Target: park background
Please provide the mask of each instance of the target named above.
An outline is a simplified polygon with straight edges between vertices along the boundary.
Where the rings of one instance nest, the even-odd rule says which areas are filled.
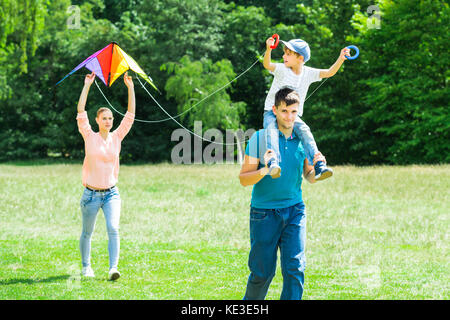
[[[56,82],[91,54],[115,40],[150,75],[161,92],[151,92],[171,115],[179,114],[241,73],[265,52],[265,39],[277,32],[283,40],[302,38],[311,45],[311,59],[306,65],[326,69],[335,62],[342,48],[353,43],[361,49],[358,59],[345,62],[337,74],[321,86],[305,103],[303,117],[335,172],[333,178],[315,185],[303,184],[305,201],[308,208],[308,259],[305,299],[449,299],[448,229],[450,162],[448,101],[450,12],[448,2],[431,0],[369,1],[305,1],[133,0],[50,1],[0,0],[0,201],[1,237],[0,299],[241,299],[247,278],[248,212],[251,190],[238,185],[239,165],[171,165],[172,133],[179,126],[172,121],[153,124],[135,122],[122,146],[120,183],[124,209],[121,220],[121,280],[105,285],[107,262],[107,237],[101,215],[93,238],[94,281],[80,280],[78,242],[80,225],[81,165],[84,154],[84,144],[76,126],[76,106],[87,69],[82,69],[55,87]],[[212,96],[178,119],[192,131],[195,121],[202,121],[202,129],[260,129],[264,102],[273,77],[258,63],[230,86]],[[157,120],[167,118],[135,80],[138,119]],[[110,88],[99,85],[112,104],[124,113],[128,94],[121,78]],[[96,109],[107,104],[96,88],[91,87],[87,107],[92,126]],[[278,299],[281,285],[279,270],[267,298]],[[273,59],[281,62],[281,45],[272,54]],[[311,84],[309,94],[322,83]],[[117,127],[122,116],[115,113]]]

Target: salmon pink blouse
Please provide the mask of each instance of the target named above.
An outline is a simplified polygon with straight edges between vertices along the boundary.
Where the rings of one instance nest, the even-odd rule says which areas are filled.
[[[79,131],[83,137],[85,144],[85,156],[82,169],[82,185],[89,186],[99,189],[106,189],[114,186],[118,182],[119,164],[119,156],[121,148],[121,142],[130,130],[133,123],[135,115],[127,111],[118,128],[109,134],[106,140],[103,139],[99,132],[94,132],[91,128],[86,111],[78,113],[76,117]]]

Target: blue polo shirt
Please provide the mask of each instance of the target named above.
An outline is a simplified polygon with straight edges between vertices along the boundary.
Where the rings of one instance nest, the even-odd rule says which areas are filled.
[[[279,131],[279,145],[281,160],[279,164],[281,168],[281,176],[277,179],[272,179],[270,175],[267,175],[253,186],[251,202],[251,206],[255,208],[266,209],[280,209],[289,207],[303,202],[301,186],[305,153],[299,138],[293,133],[292,137],[286,138],[283,133]],[[245,154],[251,157],[258,158],[259,162],[258,169],[264,167],[264,155],[266,151],[265,129],[261,129],[253,135],[247,144]]]

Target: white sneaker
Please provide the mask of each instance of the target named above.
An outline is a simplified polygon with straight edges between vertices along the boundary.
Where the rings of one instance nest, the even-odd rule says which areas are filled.
[[[82,270],[82,276],[87,277],[95,277],[93,269],[89,266],[87,267],[83,267]]]
[[[120,276],[120,274],[118,270],[116,269],[118,268],[112,268],[109,272],[108,279],[113,281],[117,280]]]

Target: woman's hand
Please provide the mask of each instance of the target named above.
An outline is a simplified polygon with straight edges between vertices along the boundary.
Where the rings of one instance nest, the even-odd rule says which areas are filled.
[[[127,89],[132,89],[134,88],[134,84],[131,76],[130,75],[129,77],[127,72],[125,72],[124,77],[124,82],[127,87],[129,88]]]
[[[90,73],[92,74],[87,74],[85,78],[85,82],[84,80],[85,85],[90,86],[91,86],[95,79],[95,72]]]

